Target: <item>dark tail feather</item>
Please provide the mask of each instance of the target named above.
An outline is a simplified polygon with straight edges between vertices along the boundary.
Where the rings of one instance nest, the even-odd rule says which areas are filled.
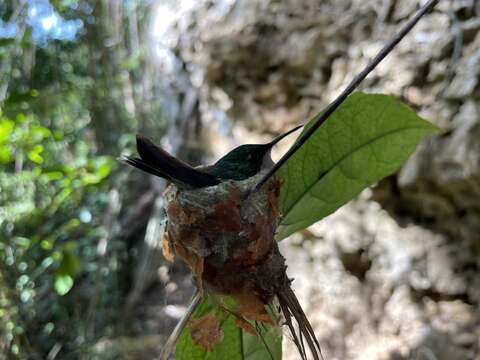
[[[296,330],[292,321],[292,315],[288,306],[284,300],[281,300],[281,297],[279,293],[278,295],[277,295],[279,299],[280,307],[285,318],[285,322],[290,331],[293,338],[293,340],[300,354],[302,360],[307,360],[307,359],[303,342],[304,341],[300,342]]]
[[[161,177],[169,181],[173,180],[165,173],[146,164],[142,159],[134,157],[126,156],[120,159],[120,160],[124,162],[129,165],[148,173],[156,176]]]
[[[308,347],[314,358],[316,360],[324,359],[321,350],[320,345],[316,337],[313,329],[302,309],[292,289],[287,284],[277,295],[281,309],[286,321],[286,324],[292,334],[293,340],[301,356],[302,360],[307,360],[307,355],[305,349],[303,338],[306,340]],[[292,315],[298,325],[298,333],[292,322]]]
[[[296,131],[305,125],[301,124],[286,132],[280,135],[271,141],[269,144],[271,146],[275,145],[277,143],[287,136]]]
[[[137,150],[141,158],[125,158],[127,163],[151,174],[165,178],[175,183],[182,183],[197,188],[216,185],[221,181],[216,177],[198,170],[192,167],[188,164],[176,158],[154,144],[147,138],[141,135],[137,135]]]

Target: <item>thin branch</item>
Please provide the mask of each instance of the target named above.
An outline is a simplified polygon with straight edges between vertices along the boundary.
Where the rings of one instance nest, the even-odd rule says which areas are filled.
[[[397,45],[413,28],[421,18],[435,7],[440,0],[430,0],[419,10],[415,16],[411,18],[395,36],[385,45],[371,62],[367,65],[363,71],[358,74],[338,97],[334,101],[329,104],[323,113],[319,114],[313,125],[304,132],[301,136],[294,144],[280,159],[263,177],[255,187],[252,192],[258,191],[279,169],[294,153],[300,149],[303,145],[313,134],[329,117],[347,98],[360,84],[368,75]]]
[[[163,348],[159,360],[168,360],[173,351],[177,341],[183,329],[184,329],[193,313],[200,303],[202,299],[201,292],[197,290],[194,295],[193,299],[191,301],[185,314],[177,324],[175,328],[169,337]]]

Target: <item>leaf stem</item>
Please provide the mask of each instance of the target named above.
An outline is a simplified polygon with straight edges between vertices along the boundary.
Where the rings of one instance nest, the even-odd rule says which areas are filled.
[[[328,105],[324,112],[318,115],[313,125],[304,132],[300,137],[292,146],[279,160],[260,180],[254,188],[251,193],[258,191],[279,169],[295,152],[299,150],[302,146],[313,134],[329,117],[347,98],[360,84],[368,75],[397,45],[413,28],[422,17],[436,6],[440,0],[429,0],[401,29],[380,51],[375,57],[350,83],[336,99]]]

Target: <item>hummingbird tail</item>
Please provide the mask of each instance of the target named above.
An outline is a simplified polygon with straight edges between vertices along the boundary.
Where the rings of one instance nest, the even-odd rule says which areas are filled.
[[[150,174],[154,175],[158,177],[161,177],[167,180],[172,181],[172,179],[165,173],[159,170],[152,167],[139,158],[127,156],[124,157],[120,159],[120,160],[127,164],[143,171]]]
[[[285,323],[289,329],[293,338],[293,340],[300,354],[302,360],[307,360],[307,354],[304,339],[312,355],[315,360],[324,360],[320,346],[313,329],[310,323],[300,305],[293,291],[289,285],[286,285],[283,289],[278,292],[277,296],[279,304],[285,319]],[[293,318],[297,321],[298,331],[295,327],[291,318]]]
[[[128,164],[140,169],[146,172],[166,179],[176,184],[182,184],[190,186],[194,188],[198,188],[216,185],[220,182],[219,178],[201,171],[194,168],[188,164],[176,158],[164,150],[157,146],[149,139],[141,135],[137,135],[137,148],[140,158],[127,157],[123,160]]]

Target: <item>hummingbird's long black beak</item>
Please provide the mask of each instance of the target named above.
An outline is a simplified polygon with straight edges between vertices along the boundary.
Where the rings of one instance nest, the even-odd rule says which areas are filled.
[[[178,185],[186,185],[195,188],[211,186],[219,184],[220,180],[215,176],[201,171],[180,160],[154,144],[151,140],[141,135],[137,135],[137,148],[140,158],[130,157],[126,157],[123,159],[126,163],[150,174],[164,178]]]
[[[270,142],[267,144],[271,147],[272,147],[284,138],[304,126],[305,125],[301,124],[282,134],[278,136]]]

